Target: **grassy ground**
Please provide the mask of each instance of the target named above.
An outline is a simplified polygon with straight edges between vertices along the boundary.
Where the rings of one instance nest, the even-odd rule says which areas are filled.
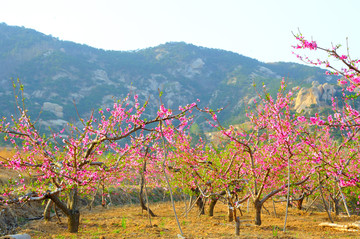
[[[162,203],[152,204],[151,208],[158,216],[151,219],[151,227],[146,211],[142,212],[141,208],[137,205],[114,207],[106,209],[99,206],[91,211],[86,210],[82,211],[80,231],[76,234],[71,234],[66,232],[67,225],[66,218],[61,218],[62,222],[60,222],[54,217],[51,222],[39,221],[33,221],[27,224],[20,229],[20,233],[28,233],[34,238],[145,238],[177,238],[179,231],[170,203]],[[246,212],[246,206],[242,208],[243,215],[241,217],[240,238],[360,238],[360,232],[345,232],[337,231],[333,229],[319,226],[319,223],[329,221],[325,212],[311,212],[299,211],[294,208],[290,208],[286,232],[282,231],[284,220],[284,208],[285,204],[276,204],[277,218],[272,210],[268,213],[265,210],[262,215],[263,223],[260,227],[253,224],[253,211]],[[234,224],[227,221],[227,210],[226,206],[220,203],[215,207],[215,215],[211,217],[204,215],[199,216],[197,209],[195,208],[185,217],[184,212],[185,206],[184,202],[177,202],[176,207],[183,233],[186,238],[235,238],[234,233],[235,229]],[[334,217],[336,223],[343,224],[358,221],[360,217],[354,215],[350,218],[343,216]],[[273,207],[267,204],[268,210]]]

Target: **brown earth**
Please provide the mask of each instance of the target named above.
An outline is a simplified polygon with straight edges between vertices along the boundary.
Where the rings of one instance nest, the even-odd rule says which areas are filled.
[[[71,238],[104,238],[178,238],[179,231],[170,202],[151,203],[151,208],[158,216],[151,219],[151,227],[146,211],[142,211],[138,203],[137,192],[122,194],[113,198],[114,204],[122,204],[131,202],[136,204],[124,206],[113,206],[107,209],[100,206],[95,207],[92,211],[84,208],[81,212],[81,223],[79,233],[75,234],[67,233],[67,220],[63,216],[60,223],[55,216],[49,223],[42,220],[27,221],[31,218],[34,219],[41,216],[43,205],[37,202],[18,205],[10,207],[2,205],[0,209],[0,232],[8,227],[8,232],[27,233],[33,238],[56,238],[60,239]],[[185,238],[360,238],[360,232],[338,231],[328,227],[319,227],[320,222],[329,222],[326,212],[321,212],[321,206],[319,205],[308,212],[298,210],[290,207],[286,231],[282,231],[284,223],[285,211],[285,203],[276,203],[276,218],[272,208],[272,203],[265,205],[269,212],[263,210],[261,227],[253,224],[254,212],[250,205],[249,213],[245,205],[242,206],[243,217],[241,216],[240,237],[235,237],[235,229],[234,222],[227,222],[227,206],[219,202],[215,208],[215,213],[213,217],[206,215],[200,215],[195,207],[185,216],[185,202],[177,202],[176,207],[181,227]],[[18,173],[14,171],[0,169],[0,186],[5,186],[8,179],[17,177]],[[333,215],[334,222],[340,224],[346,224],[360,220],[359,216],[348,217],[343,215],[337,216]],[[161,191],[152,194],[152,201],[161,201],[165,199],[165,194]],[[12,152],[7,150],[0,150],[0,156],[7,157],[11,156]]]
[[[197,208],[192,209],[187,216],[184,215],[185,202],[176,202],[176,208],[184,238],[360,238],[360,232],[343,232],[327,227],[320,227],[319,223],[329,221],[325,212],[311,212],[300,211],[295,208],[290,208],[287,224],[286,232],[282,231],[284,223],[284,209],[285,203],[278,203],[276,206],[277,217],[275,217],[272,209],[272,205],[266,205],[269,212],[263,211],[262,218],[263,222],[261,226],[255,226],[253,222],[253,216],[254,212],[251,207],[248,213],[245,204],[242,208],[243,216],[240,217],[241,223],[239,237],[234,236],[235,228],[234,223],[227,221],[227,206],[219,202],[216,206],[214,216],[203,215],[199,216]],[[134,205],[111,207],[107,209],[97,206],[92,211],[86,210],[82,210],[80,229],[78,234],[66,233],[66,218],[62,218],[60,223],[55,216],[49,223],[42,220],[30,222],[17,231],[21,233],[28,233],[34,238],[104,238],[108,239],[113,238],[178,238],[179,231],[170,202],[151,204],[151,208],[158,216],[151,219],[152,227],[151,226],[146,211],[142,211],[139,205]],[[337,217],[333,215],[336,224],[344,224],[360,220],[360,217],[356,216],[347,217],[343,215]]]

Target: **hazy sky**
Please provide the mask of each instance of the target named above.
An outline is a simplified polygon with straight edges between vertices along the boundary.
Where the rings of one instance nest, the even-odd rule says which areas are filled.
[[[291,32],[297,32],[299,28],[304,35],[317,41],[319,45],[330,46],[331,42],[345,44],[348,36],[351,54],[355,57],[360,57],[360,21],[359,17],[360,7],[360,0],[238,0],[95,0],[2,0],[0,4],[0,22],[4,22],[10,25],[24,26],[59,38],[85,44],[99,48],[115,50],[134,50],[154,46],[171,41],[180,41],[206,47],[228,50],[266,62],[281,61],[299,61],[291,54],[292,50],[291,45],[295,43]]]

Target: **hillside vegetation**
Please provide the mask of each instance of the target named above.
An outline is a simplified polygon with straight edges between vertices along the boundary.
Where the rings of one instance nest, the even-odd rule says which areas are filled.
[[[31,115],[39,120],[39,127],[47,131],[49,126],[54,129],[60,129],[69,122],[73,123],[79,120],[74,104],[75,102],[78,113],[85,118],[90,115],[91,110],[112,106],[114,99],[122,99],[129,93],[139,95],[140,101],[150,98],[150,102],[158,102],[159,88],[163,93],[162,100],[166,107],[177,110],[177,107],[200,99],[201,105],[214,109],[227,107],[219,117],[226,124],[244,122],[244,112],[248,104],[256,95],[253,83],[261,90],[263,82],[274,95],[280,84],[281,78],[286,77],[289,88],[300,86],[308,88],[312,87],[312,82],[316,81],[320,84],[327,83],[331,85],[336,84],[336,78],[325,75],[325,71],[319,68],[292,63],[279,62],[275,63],[264,63],[251,58],[231,52],[218,49],[211,49],[181,42],[171,42],[151,48],[134,51],[106,51],[58,39],[27,28],[11,26],[1,23],[0,28],[0,110],[6,117],[15,113],[12,80],[20,79],[25,88],[26,103]],[[207,130],[204,117],[197,117],[196,121],[202,130]],[[153,103],[148,114],[155,114],[159,105]]]

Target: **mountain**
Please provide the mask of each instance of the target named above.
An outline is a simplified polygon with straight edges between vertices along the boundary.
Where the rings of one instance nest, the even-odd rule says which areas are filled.
[[[14,93],[12,87],[12,79],[20,79],[24,86],[27,105],[31,114],[38,118],[38,113],[42,111],[39,119],[40,127],[45,129],[49,127],[58,128],[69,122],[76,122],[78,118],[77,112],[84,117],[88,116],[92,109],[97,109],[101,107],[111,106],[115,99],[121,99],[129,93],[139,95],[139,99],[144,101],[150,97],[150,109],[149,114],[154,114],[159,105],[158,88],[163,92],[162,101],[166,106],[175,109],[180,105],[184,105],[200,99],[200,106],[206,106],[215,109],[226,106],[225,110],[220,114],[220,118],[225,124],[241,122],[244,118],[244,108],[256,96],[253,82],[260,86],[263,82],[270,89],[270,93],[275,94],[279,86],[281,78],[285,76],[289,88],[297,86],[311,88],[314,81],[323,84],[336,85],[336,79],[325,75],[325,71],[319,68],[284,62],[266,63],[231,52],[218,49],[211,49],[181,42],[171,42],[154,47],[135,51],[107,51],[55,38],[24,27],[9,26],[2,22],[0,26],[0,112],[7,116],[14,113]],[[203,127],[204,118],[196,118],[197,123]]]

